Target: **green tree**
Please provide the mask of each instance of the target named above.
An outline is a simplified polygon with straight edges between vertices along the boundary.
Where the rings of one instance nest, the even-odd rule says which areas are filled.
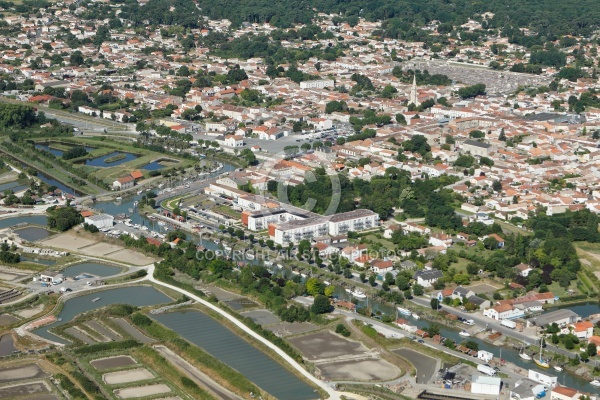
[[[315,296],[313,305],[311,307],[311,311],[316,314],[321,314],[329,312],[331,310],[331,306],[329,298],[321,294],[319,294]]]

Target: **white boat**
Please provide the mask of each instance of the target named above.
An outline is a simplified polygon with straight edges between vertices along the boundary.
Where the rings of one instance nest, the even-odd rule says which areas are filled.
[[[525,360],[530,361],[532,358],[528,354],[524,353],[519,353],[520,358],[521,358]]]
[[[138,190],[137,193],[137,195],[141,195],[143,192],[143,190]]]
[[[121,196],[118,196],[114,199],[118,201],[122,200],[122,197]]]
[[[554,370],[555,370],[559,372],[560,372],[564,369],[562,367],[558,365],[555,365],[553,366]]]
[[[407,309],[401,307],[397,307],[398,312],[399,312],[404,315],[408,315],[407,316],[411,315],[411,311]]]
[[[354,297],[361,298],[365,298],[367,297],[365,293],[360,290],[356,289],[358,290],[351,291],[351,293]]]
[[[214,242],[215,244],[219,244],[220,242],[220,240],[219,239],[215,239]]]
[[[416,313],[412,313],[411,316],[415,319],[419,320],[420,318],[421,317],[417,314]]]
[[[464,330],[463,329],[460,333],[459,331],[459,335],[465,337],[470,337],[471,335],[470,333]]]
[[[590,384],[591,385],[595,387],[600,387],[600,380],[595,379],[591,381]]]

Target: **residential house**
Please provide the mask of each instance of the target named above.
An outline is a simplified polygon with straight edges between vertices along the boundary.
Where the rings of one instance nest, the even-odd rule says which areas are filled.
[[[518,271],[517,273],[521,276],[526,278],[533,269],[532,267],[527,264],[523,263],[521,263],[513,267]]]
[[[422,270],[416,271],[414,275],[413,274],[413,279],[420,285],[424,287],[430,287],[437,282],[437,280],[443,276],[443,274],[440,270],[432,269],[430,270]]]
[[[566,329],[563,329],[563,333],[569,333],[569,332],[573,334],[580,339],[587,340],[594,335],[593,334],[594,324],[590,321],[579,321],[581,322],[576,322],[568,325]]]
[[[490,318],[500,321],[506,319],[513,319],[525,316],[524,315],[524,312],[521,310],[512,306],[511,304],[501,304],[484,310],[483,315]]]
[[[371,270],[379,275],[384,276],[385,273],[390,272],[394,269],[393,264],[393,262],[389,260],[377,260],[379,259],[371,261]]]
[[[123,190],[128,189],[134,186],[135,184],[135,179],[130,175],[119,178],[113,182],[113,186],[112,184],[114,190]]]
[[[584,395],[577,390],[564,386],[558,386],[558,385],[551,389],[550,400],[578,400]]]

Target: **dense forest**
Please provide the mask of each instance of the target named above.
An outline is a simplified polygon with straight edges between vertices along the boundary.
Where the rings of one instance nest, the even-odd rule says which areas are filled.
[[[505,26],[528,27],[549,39],[565,34],[590,35],[597,26],[600,19],[600,9],[594,0],[573,1],[547,0],[543,2],[526,2],[514,0],[502,0],[494,2],[476,2],[464,0],[433,0],[425,2],[416,0],[368,0],[291,0],[283,2],[274,2],[266,0],[199,0],[198,4],[209,17],[217,19],[224,18],[230,19],[235,26],[245,22],[266,22],[279,27],[287,27],[297,23],[309,23],[317,12],[334,13],[351,23],[356,23],[359,16],[371,21],[380,20],[396,20],[400,23],[411,23],[422,25],[434,20],[455,25],[462,24],[475,15],[491,12],[496,15],[484,24],[484,28],[501,28]]]

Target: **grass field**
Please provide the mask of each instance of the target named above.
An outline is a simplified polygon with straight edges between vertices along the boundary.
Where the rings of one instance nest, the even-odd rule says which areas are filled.
[[[167,168],[188,168],[194,165],[194,161],[182,159],[145,149],[137,148],[127,142],[121,142],[95,137],[75,137],[73,138],[62,138],[59,140],[38,140],[49,144],[53,147],[59,149],[64,149],[74,145],[81,145],[95,148],[87,156],[71,160],[74,164],[75,163],[88,159],[100,157],[108,154],[114,151],[118,151],[135,154],[139,156],[133,160],[111,167],[96,167],[81,165],[79,167],[89,174],[89,178],[93,183],[96,178],[109,184],[117,178],[133,171],[138,170],[147,164],[161,159],[171,161]],[[149,173],[142,170],[146,178]]]

